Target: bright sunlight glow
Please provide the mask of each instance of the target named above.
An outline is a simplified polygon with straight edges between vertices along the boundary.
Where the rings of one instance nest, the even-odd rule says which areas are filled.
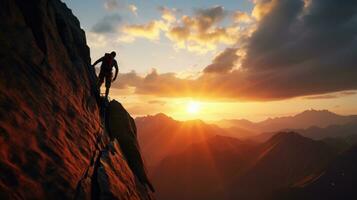
[[[200,105],[199,103],[194,101],[190,101],[189,103],[188,101],[187,108],[187,112],[191,114],[197,114],[200,110]]]

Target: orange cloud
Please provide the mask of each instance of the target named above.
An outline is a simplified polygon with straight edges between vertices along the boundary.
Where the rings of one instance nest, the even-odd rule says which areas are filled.
[[[161,14],[162,19],[163,19],[168,22],[171,23],[176,21],[176,17],[175,15],[176,9],[171,9],[164,7],[159,7],[160,12],[161,10],[162,16]]]
[[[127,25],[123,27],[122,31],[126,34],[132,37],[139,37],[148,39],[155,40],[159,39],[160,33],[161,30],[165,30],[166,29],[166,25],[163,22],[159,21],[152,21],[147,24],[141,25]]]
[[[128,25],[123,27],[122,31],[125,35],[120,38],[126,38],[126,41],[133,41],[133,38],[140,37],[155,40],[159,38],[161,32],[164,32],[166,37],[170,39],[178,49],[185,49],[192,52],[205,53],[216,49],[219,44],[226,44],[230,45],[235,43],[240,36],[241,28],[236,25],[221,27],[220,23],[227,15],[227,10],[226,12],[222,6],[216,6],[205,9],[199,9],[195,10],[195,14],[192,16],[188,16],[184,15],[179,18],[176,17],[176,9],[169,9],[165,7],[159,8],[162,14],[161,19],[152,21],[147,24],[137,25]]]
[[[239,11],[236,11],[235,13],[234,11],[233,18],[236,23],[244,23],[248,24],[253,22],[254,21],[252,17],[253,16],[251,16],[247,13]]]
[[[252,15],[255,19],[260,20],[270,12],[275,5],[277,4],[278,0],[255,0],[255,5],[252,12]]]

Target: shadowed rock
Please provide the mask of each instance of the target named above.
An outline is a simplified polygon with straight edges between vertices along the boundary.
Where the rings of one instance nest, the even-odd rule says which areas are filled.
[[[143,161],[140,153],[140,149],[137,140],[137,131],[134,120],[128,113],[120,103],[114,100],[109,103],[106,114],[106,119],[107,129],[112,139],[116,139],[118,140],[123,153],[126,158],[131,169],[140,181],[141,183],[145,184],[149,187],[152,192],[154,189],[147,177]]]

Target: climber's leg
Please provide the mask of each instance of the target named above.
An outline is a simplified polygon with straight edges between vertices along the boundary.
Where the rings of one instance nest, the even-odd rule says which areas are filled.
[[[106,99],[108,99],[109,91],[109,87],[106,87],[105,96]]]
[[[110,73],[106,75],[105,80],[106,78],[105,83],[106,90],[105,95],[106,99],[108,98],[110,86],[111,86],[112,78],[112,73]]]

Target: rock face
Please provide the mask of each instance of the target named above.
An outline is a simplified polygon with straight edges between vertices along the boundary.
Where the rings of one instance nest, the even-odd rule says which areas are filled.
[[[121,147],[123,153],[127,159],[128,164],[141,183],[149,187],[151,191],[155,191],[147,176],[143,161],[141,154],[139,150],[139,145],[137,139],[137,129],[134,120],[119,102],[115,101],[111,101],[108,107],[108,111],[106,113],[106,123],[109,134],[112,139],[117,138]]]
[[[119,137],[110,138],[99,111],[99,94],[95,87],[96,77],[94,71],[90,66],[89,48],[86,43],[85,34],[81,28],[77,19],[66,6],[58,0],[35,0],[31,1],[15,0],[5,0],[0,2],[0,147],[0,199],[134,199],[152,199],[151,195],[146,186],[146,182],[140,180],[139,176],[128,161],[141,159],[139,150],[137,146],[138,157],[127,157],[119,141],[122,134],[110,133]],[[117,119],[119,124],[128,124],[125,128],[135,126],[127,115],[122,115]],[[144,172],[144,165],[140,170]],[[134,136],[133,143],[137,142]]]

